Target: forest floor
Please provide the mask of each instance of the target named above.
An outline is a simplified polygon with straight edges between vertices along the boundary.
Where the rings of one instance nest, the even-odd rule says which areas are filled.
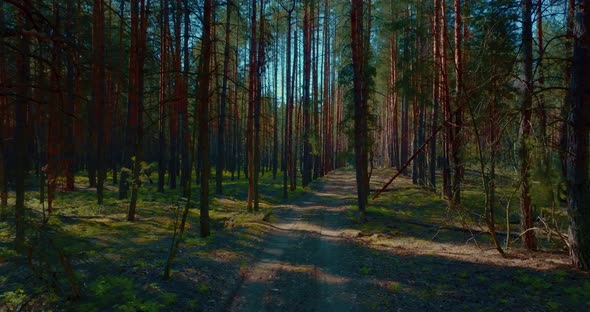
[[[92,201],[93,189],[81,189],[61,199],[62,205],[54,217],[50,217],[51,233],[35,235],[42,242],[33,253],[35,274],[26,260],[11,251],[12,223],[0,223],[0,310],[150,311],[407,311],[440,310],[493,311],[502,310],[581,311],[590,309],[590,275],[570,269],[566,253],[553,251],[525,252],[516,245],[507,250],[507,257],[501,257],[489,242],[489,236],[472,222],[457,222],[457,213],[431,192],[415,186],[405,177],[401,177],[378,199],[370,202],[367,223],[358,223],[354,171],[342,168],[312,183],[309,187],[290,194],[289,200],[280,201],[280,186],[266,175],[260,190],[263,200],[261,212],[252,214],[244,213],[245,186],[243,181],[227,183],[224,196],[212,199],[212,237],[199,238],[196,226],[191,227],[173,264],[172,278],[164,281],[161,276],[170,243],[177,195],[154,193],[153,186],[145,185],[136,223],[124,222],[124,204],[117,200],[113,191],[102,208],[85,210],[77,206]],[[62,250],[74,267],[76,284],[82,290],[80,299],[70,301],[71,287],[57,254],[45,250]],[[378,189],[392,174],[392,170],[378,170],[373,174],[371,189]],[[198,212],[192,208],[189,218],[192,224],[197,224]],[[466,193],[466,201],[482,195]],[[472,231],[463,230],[465,223]]]
[[[421,222],[412,225],[400,218],[385,220],[374,211],[369,210],[369,224],[361,224],[355,221],[355,211],[350,211],[356,201],[354,172],[341,170],[332,173],[315,183],[291,204],[275,210],[275,220],[267,238],[261,255],[247,273],[230,306],[233,311],[425,311],[441,310],[446,311],[550,310],[561,311],[590,309],[590,276],[568,269],[566,254],[546,252],[529,253],[518,249],[511,249],[505,259],[484,238],[475,238],[473,233],[458,231],[441,223],[429,225]],[[400,212],[419,208],[381,198],[375,203]],[[396,188],[411,189],[416,197],[429,196],[405,179],[395,182]],[[382,172],[380,177],[374,177],[372,187],[380,187],[385,177]],[[439,206],[439,216],[445,210],[444,206]],[[477,248],[474,239],[482,240]]]

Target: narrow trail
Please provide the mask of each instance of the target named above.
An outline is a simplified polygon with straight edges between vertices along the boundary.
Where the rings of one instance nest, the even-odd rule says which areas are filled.
[[[304,195],[300,196],[290,205],[281,207],[275,210],[274,214],[279,220],[275,222],[260,259],[246,274],[244,281],[231,304],[231,311],[356,311],[379,308],[380,296],[385,295],[385,289],[378,290],[375,279],[369,277],[372,256],[369,250],[362,251],[346,238],[356,235],[357,231],[346,229],[346,224],[351,222],[347,217],[347,208],[355,202],[355,186],[354,175],[346,171],[337,171],[314,183]]]

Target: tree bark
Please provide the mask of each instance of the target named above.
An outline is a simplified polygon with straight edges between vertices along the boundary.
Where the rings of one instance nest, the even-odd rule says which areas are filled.
[[[252,1],[251,16],[251,26],[249,58],[250,63],[249,68],[248,108],[247,134],[248,138],[247,150],[248,154],[248,191],[247,208],[248,212],[252,212],[254,207],[255,193],[255,150],[256,148],[254,139],[255,135],[255,122],[256,90],[257,84],[256,80],[257,76],[257,54],[256,50],[257,46],[257,8],[256,10],[257,0]]]
[[[8,167],[7,164],[6,149],[4,141],[4,135],[7,135],[8,121],[10,120],[8,106],[8,95],[0,95],[0,221],[6,221],[8,217],[8,181],[7,171]],[[6,68],[6,52],[3,44],[0,44],[0,85],[8,84]],[[4,30],[5,21],[4,14],[4,2],[0,2],[0,33]]]
[[[223,177],[223,172],[225,165],[224,161],[225,157],[225,123],[228,88],[228,83],[230,60],[230,41],[231,27],[232,1],[227,1],[226,8],[225,39],[223,69],[223,77],[219,112],[218,117],[217,152],[216,177],[216,194],[223,194],[223,187],[222,183]]]
[[[452,202],[456,205],[461,203],[461,190],[463,185],[464,173],[463,157],[462,153],[463,147],[463,105],[463,95],[464,91],[463,74],[463,70],[464,66],[463,61],[463,25],[461,0],[454,0],[455,20],[454,27],[455,47],[454,51],[455,65],[455,93],[456,98],[455,102],[454,123],[453,143],[452,152],[454,170],[452,188]]]
[[[180,12],[179,15],[183,15],[184,22],[183,45],[182,51],[183,59],[182,77],[180,79],[181,83],[180,112],[181,128],[180,126],[181,146],[180,150],[181,156],[181,185],[183,197],[188,197],[189,192],[188,187],[190,176],[190,138],[188,118],[188,87],[190,66],[189,57],[190,59],[189,48],[189,24],[190,20],[189,13],[188,0],[179,0],[177,4]],[[184,10],[180,9],[184,5]],[[179,24],[181,24],[179,17]]]
[[[536,250],[536,240],[534,231],[528,229],[534,228],[533,219],[532,202],[530,194],[529,177],[530,156],[529,151],[529,140],[531,132],[531,113],[533,90],[533,73],[532,24],[531,13],[532,15],[532,0],[522,0],[522,41],[523,47],[524,87],[520,111],[521,116],[519,137],[520,179],[521,230],[526,232],[524,235],[524,244],[527,249],[532,250]]]
[[[352,53],[353,75],[354,99],[354,127],[355,131],[354,144],[356,172],[357,192],[359,211],[359,216],[361,221],[366,221],[366,207],[368,196],[368,188],[369,184],[368,175],[368,157],[367,142],[368,134],[367,119],[368,109],[367,105],[368,101],[367,96],[368,95],[366,83],[366,69],[367,59],[365,43],[363,24],[364,4],[362,0],[351,0],[351,39]]]
[[[106,89],[105,84],[104,47],[104,5],[103,0],[94,0],[93,13],[93,62],[92,66],[93,76],[93,98],[96,115],[94,116],[96,123],[96,128],[92,130],[96,132],[95,141],[91,142],[96,147],[97,199],[98,205],[102,205],[104,198],[104,183],[106,176],[106,171],[104,165],[104,148],[105,144],[104,133],[107,131],[104,128],[105,102],[105,93]]]
[[[590,192],[589,161],[590,107],[590,81],[587,76],[590,69],[590,16],[586,10],[590,7],[590,0],[575,0],[574,39],[574,49],[570,90],[570,112],[568,120],[569,125],[568,136],[568,146],[569,156],[567,160],[567,174],[569,190],[568,195],[568,212],[570,219],[569,235],[570,251],[572,263],[578,268],[586,271],[590,270]]]
[[[210,172],[209,149],[209,95],[211,50],[212,0],[204,0],[203,23],[203,30],[201,52],[201,60],[199,73],[198,97],[200,110],[199,123],[199,138],[198,143],[201,162],[200,208],[200,233],[201,237],[206,237],[210,235],[209,222],[209,180]]]
[[[286,200],[288,196],[287,186],[289,180],[289,183],[294,173],[292,162],[293,164],[292,155],[292,135],[293,131],[292,127],[293,105],[291,82],[292,75],[291,74],[291,48],[292,18],[292,13],[295,7],[295,1],[293,1],[289,10],[283,7],[287,12],[287,27],[286,50],[286,86],[285,84],[286,92],[286,101],[285,124],[285,130],[284,141],[285,149],[283,157],[283,175],[284,173],[283,182],[283,196]],[[291,190],[293,190],[293,186],[291,182]]]
[[[131,107],[129,119],[131,120],[129,126],[134,135],[134,155],[132,169],[132,176],[131,195],[127,217],[127,221],[135,221],[136,208],[139,190],[141,183],[140,177],[143,154],[143,116],[144,110],[143,103],[144,97],[143,93],[144,85],[144,69],[146,49],[147,24],[150,0],[131,1],[132,33],[130,67],[130,107]]]
[[[303,149],[302,162],[303,166],[302,177],[302,186],[304,187],[308,186],[311,181],[312,170],[311,155],[311,145],[310,141],[311,129],[310,102],[311,64],[311,48],[312,30],[310,12],[310,1],[306,0],[303,4],[304,5],[303,20],[303,89]]]
[[[15,128],[14,133],[16,169],[15,170],[15,191],[16,195],[15,210],[15,225],[16,229],[15,238],[15,246],[17,251],[23,251],[25,242],[25,230],[26,226],[25,205],[25,178],[27,174],[27,164],[28,160],[27,147],[27,134],[28,130],[27,115],[30,91],[28,85],[30,81],[30,61],[29,57],[30,49],[30,44],[28,36],[21,34],[18,43],[18,52],[16,58],[16,83],[17,81],[15,108]],[[22,30],[28,30],[29,24],[27,17],[27,12],[21,11],[17,18],[17,27]],[[24,9],[30,9],[31,5],[29,0],[23,1]]]
[[[158,125],[158,138],[159,144],[158,167],[158,192],[164,192],[166,165],[166,141],[165,136],[166,114],[166,99],[167,77],[166,73],[167,69],[167,25],[166,21],[168,2],[167,0],[160,0],[160,72],[159,95],[159,103],[158,110],[159,114]]]

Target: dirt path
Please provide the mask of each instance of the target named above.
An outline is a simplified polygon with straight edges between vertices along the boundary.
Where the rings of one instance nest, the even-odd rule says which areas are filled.
[[[242,282],[224,310],[237,311],[482,311],[512,310],[565,311],[590,308],[590,298],[583,293],[590,290],[589,276],[566,268],[538,266],[541,262],[533,259],[541,257],[553,258],[549,253],[525,254],[504,259],[489,251],[484,252],[466,243],[469,237],[458,238],[456,243],[435,241],[436,230],[420,235],[405,231],[389,239],[389,247],[384,249],[357,237],[360,231],[352,229],[359,226],[349,216],[350,206],[355,204],[354,175],[352,171],[341,170],[332,173],[316,182],[302,195],[293,200],[291,205],[276,208],[273,224],[257,262],[248,269]]]
[[[372,255],[370,250],[360,248],[346,238],[356,236],[358,231],[346,228],[350,222],[347,217],[348,207],[355,202],[354,177],[350,172],[334,172],[316,183],[304,195],[299,197],[293,204],[275,210],[275,214],[278,219],[264,248],[261,259],[249,270],[242,285],[231,304],[232,311],[352,311],[382,308],[383,299],[387,291],[382,287],[376,287],[379,281],[371,277],[372,265]]]

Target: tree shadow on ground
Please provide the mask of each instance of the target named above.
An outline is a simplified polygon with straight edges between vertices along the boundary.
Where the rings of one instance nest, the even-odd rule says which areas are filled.
[[[276,273],[265,279],[253,282],[259,290],[250,296],[238,297],[237,310],[244,311],[258,310],[273,311],[320,311],[335,310],[358,311],[408,310],[415,311],[434,310],[441,311],[456,310],[479,311],[518,310],[556,310],[561,311],[586,310],[590,308],[590,276],[566,269],[549,272],[522,268],[506,267],[455,260],[437,256],[407,255],[378,251],[349,240],[328,238],[313,234],[295,234],[291,232],[278,233],[265,245],[264,258],[267,266],[274,266]],[[285,247],[285,241],[296,246]]]

